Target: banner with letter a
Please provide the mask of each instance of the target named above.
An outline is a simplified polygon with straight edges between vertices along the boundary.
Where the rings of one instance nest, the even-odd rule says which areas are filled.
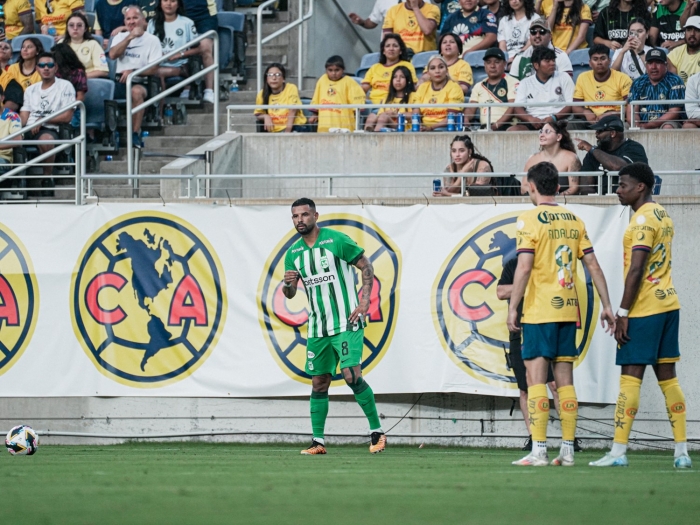
[[[287,299],[282,290],[285,252],[298,238],[288,207],[217,207],[194,205],[101,204],[97,206],[14,207],[0,218],[0,396],[130,396],[233,397],[304,396],[310,393],[310,377],[305,370],[309,308],[302,282],[294,299]],[[507,302],[497,299],[496,290],[504,263],[515,256],[517,219],[529,204],[387,207],[319,206],[318,226],[343,232],[358,243],[373,264],[375,275],[364,337],[363,370],[375,393],[457,392],[517,397],[517,386],[508,362]],[[572,265],[579,264],[575,285],[580,316],[574,379],[580,401],[613,403],[618,392],[614,340],[600,328],[600,300],[581,262],[560,256],[552,261],[552,271],[572,275]],[[606,277],[614,306],[619,304],[622,291],[621,239],[628,220],[619,207],[600,208],[570,204],[566,208],[583,219]],[[337,369],[330,393],[350,394]],[[564,300],[556,296],[549,299],[556,309]],[[556,230],[551,235],[570,235],[566,230]]]

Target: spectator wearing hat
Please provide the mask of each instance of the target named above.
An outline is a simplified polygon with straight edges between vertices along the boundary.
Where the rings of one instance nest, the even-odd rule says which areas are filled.
[[[685,34],[684,41],[686,43],[675,48],[669,53],[668,60],[669,60],[668,67],[669,71],[678,75],[686,84],[689,78],[700,71],[700,16],[690,16],[684,27]]]
[[[480,9],[478,0],[460,0],[460,5],[461,9],[450,16],[443,27],[443,33],[450,32],[459,36],[463,43],[464,52],[471,52],[486,49],[496,45],[497,41],[498,22],[496,16],[488,9]]]
[[[689,102],[685,104],[685,108],[687,119],[682,128],[695,129],[700,127],[700,102]],[[688,80],[686,88],[686,96],[688,100],[700,101],[700,73],[697,73]]]
[[[504,52],[500,49],[491,48],[486,51],[483,59],[487,78],[475,85],[472,90],[469,102],[480,104],[480,123],[484,128],[489,120],[488,104],[499,103],[511,103],[515,101],[516,89],[519,83],[515,78],[505,73],[506,59]],[[492,107],[490,114],[491,130],[506,130],[512,123],[514,107]],[[477,107],[470,107],[465,109],[465,122],[469,123],[476,113]]]
[[[407,47],[415,53],[430,51],[437,49],[436,37],[437,33],[437,27],[440,21],[440,10],[437,6],[426,3],[422,0],[407,0],[403,3],[399,3],[388,10],[382,28],[383,36],[395,33],[400,35]]]
[[[521,81],[518,87],[515,101],[519,106],[514,109],[514,115],[521,121],[518,125],[510,127],[508,131],[534,130],[542,128],[545,123],[559,120],[568,116],[571,112],[571,106],[561,104],[573,101],[574,85],[570,75],[556,70],[556,55],[554,50],[547,47],[540,47],[534,49],[531,59],[535,74],[527,77]],[[551,106],[532,106],[537,103],[549,103]]]
[[[646,55],[646,73],[635,80],[630,89],[628,101],[648,100],[652,103],[645,105],[627,105],[627,120],[631,122],[631,112],[634,111],[635,123],[643,129],[665,129],[680,128],[683,115],[683,104],[674,105],[654,104],[653,101],[672,100],[683,100],[685,96],[685,85],[680,77],[667,71],[667,59],[665,51],[656,48],[648,51]]]
[[[575,139],[578,149],[586,152],[582,165],[581,171],[587,172],[610,171],[618,171],[626,165],[635,162],[642,162],[648,165],[648,159],[643,146],[639,142],[624,137],[624,125],[618,114],[611,114],[603,117],[590,128],[596,131],[596,139],[597,143],[595,146],[582,139]],[[597,177],[582,177],[580,189],[580,193],[585,194],[598,192]],[[603,191],[607,188],[607,176],[603,176]]]
[[[556,71],[566,73],[573,77],[573,68],[570,60],[567,54],[560,49],[553,47],[551,39],[551,31],[547,22],[544,18],[535,18],[531,23],[529,28],[530,42],[530,46],[514,57],[510,70],[510,74],[520,81],[526,77],[534,74],[531,61],[534,48],[541,46],[554,50],[556,57]]]

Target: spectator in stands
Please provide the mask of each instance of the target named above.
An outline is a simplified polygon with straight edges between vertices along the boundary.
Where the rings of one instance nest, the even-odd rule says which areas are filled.
[[[484,55],[484,64],[487,78],[476,84],[472,90],[469,102],[481,104],[480,111],[480,121],[482,128],[485,128],[489,119],[488,105],[495,103],[511,103],[515,101],[518,82],[515,78],[505,73],[506,59],[503,51],[495,48],[489,48]],[[514,107],[493,107],[490,114],[491,130],[505,130],[511,125],[514,111]],[[464,112],[464,121],[467,125],[472,119],[477,111],[477,107],[467,107]]]
[[[520,81],[526,77],[535,73],[531,62],[531,58],[535,47],[542,46],[554,50],[556,58],[556,70],[561,73],[566,73],[570,76],[573,76],[573,68],[570,60],[567,54],[559,48],[555,48],[552,44],[551,37],[551,31],[547,22],[544,18],[536,18],[531,22],[529,31],[530,37],[530,46],[514,57],[510,70],[510,74]]]
[[[2,3],[4,18],[4,40],[10,41],[20,35],[30,34],[34,33],[34,15],[32,9],[32,4],[27,0],[7,0]]]
[[[577,49],[582,49],[588,47],[586,39],[588,28],[592,23],[592,18],[590,8],[580,0],[543,0],[541,7],[542,13],[547,19],[548,24],[552,31],[552,42],[555,47],[563,50],[568,54]]]
[[[36,67],[37,62],[37,58],[44,50],[41,41],[33,37],[29,37],[24,40],[21,47],[18,62],[10,66],[5,73],[0,76],[0,85],[5,89],[11,80],[16,80],[24,91],[34,83],[41,82],[41,76]]]
[[[395,5],[387,11],[383,26],[384,38],[388,34],[399,34],[409,49],[414,53],[429,51],[437,49],[436,40],[437,27],[440,21],[440,9],[434,5],[427,4],[422,0],[405,0],[405,2]]]
[[[54,47],[53,52],[55,59],[57,68],[56,77],[69,81],[74,88],[76,100],[83,101],[88,90],[87,77],[85,68],[69,45],[65,43],[59,43]],[[72,127],[77,128],[80,126],[80,110],[76,109],[70,124]]]
[[[448,65],[448,71],[451,79],[459,84],[465,95],[469,92],[470,88],[473,84],[473,74],[471,66],[461,58],[463,49],[461,39],[452,33],[443,33],[439,39],[438,48],[442,57],[443,57]],[[427,70],[422,74],[421,83],[429,80],[429,76]]]
[[[218,29],[217,9],[215,0],[188,0],[186,4],[186,16],[194,22],[196,29],[198,35],[202,35],[209,31]],[[206,68],[213,65],[213,39],[208,38],[200,42],[200,53],[202,57],[203,66]],[[202,100],[207,103],[214,103],[214,75],[213,71],[205,75],[205,88],[203,94]]]
[[[420,85],[416,93],[416,103],[426,105],[418,109],[413,110],[413,114],[420,114],[422,118],[421,131],[441,131],[446,130],[448,113],[457,113],[459,108],[435,108],[429,105],[434,104],[448,104],[453,103],[462,104],[464,100],[464,95],[458,84],[450,79],[446,61],[442,56],[436,55],[431,58],[426,66],[431,80]]]
[[[684,9],[684,0],[659,0],[655,15],[652,19],[652,26],[650,32],[651,45],[657,47],[663,47],[670,50],[682,44],[684,39],[684,32],[681,28],[680,19]]]
[[[4,139],[10,135],[22,129],[20,116],[14,111],[8,108],[4,104],[4,91],[0,86],[0,97],[2,112],[0,115],[0,139]],[[10,168],[2,165],[12,164],[12,149],[14,146],[6,143],[0,146],[0,174],[7,172]],[[14,140],[21,140],[22,136],[17,136]]]
[[[112,37],[121,32],[126,31],[124,23],[124,11],[127,6],[136,4],[134,1],[126,0],[96,0],[95,7],[95,12],[96,16],[93,29],[96,35],[103,37],[103,41],[104,49],[109,49],[110,41]]]
[[[556,65],[556,55],[554,50],[546,47],[537,47],[533,51],[531,61],[536,74],[524,78],[518,85],[515,102],[522,105],[514,109],[514,115],[521,121],[518,125],[510,127],[509,131],[516,131],[540,129],[548,122],[555,122],[568,116],[571,111],[570,106],[564,106],[560,104],[572,101],[574,92],[574,82],[568,74],[558,71]],[[552,106],[529,106],[534,103],[550,103]]]
[[[612,0],[608,7],[604,8],[595,22],[594,43],[604,45],[610,49],[617,50],[621,48],[628,41],[628,29],[631,21],[638,18],[650,20],[650,15],[647,9],[646,0]]]
[[[345,76],[345,65],[342,57],[335,55],[327,60],[325,64],[326,73],[317,81],[311,105],[344,104],[362,105],[365,101],[365,93],[357,82],[351,77]],[[354,131],[356,127],[356,110],[348,109],[331,109],[327,110],[310,110],[318,115],[309,118],[309,124],[318,124],[317,132],[327,132],[333,128]]]
[[[47,0],[45,1],[36,1],[34,6],[36,22],[41,25],[41,34],[51,34],[51,27],[55,29],[53,35],[56,41],[63,37],[66,31],[66,22],[68,18],[73,12],[84,10],[84,0]]]
[[[681,127],[683,115],[683,104],[671,105],[654,104],[653,101],[674,100],[683,100],[685,96],[685,85],[679,76],[668,71],[666,53],[660,49],[651,49],[646,56],[646,62],[647,72],[632,83],[629,95],[629,101],[650,100],[650,105],[627,105],[627,120],[631,122],[630,115],[633,109],[635,113],[635,124],[644,129],[672,129]]]
[[[692,16],[700,15],[700,9],[699,7],[700,3],[693,1],[689,1],[685,0],[685,6],[684,10],[681,15],[680,19],[680,23],[683,28],[687,22],[688,18]]]
[[[12,51],[11,44],[6,41],[0,41],[0,75],[7,70],[9,66],[12,59]]]
[[[385,35],[380,46],[380,57],[379,62],[370,67],[362,81],[361,85],[366,94],[369,90],[369,97],[372,104],[382,104],[386,99],[388,94],[392,72],[399,65],[404,66],[410,70],[414,84],[418,82],[413,65],[408,61],[407,48],[401,37],[397,34],[391,33]],[[374,109],[373,113],[378,113]]]
[[[440,3],[440,25],[438,29],[438,33],[440,34],[444,33],[444,26],[447,19],[454,13],[461,9],[459,0],[433,0],[433,3]]]
[[[142,12],[138,6],[128,6],[124,15],[127,32],[122,32],[113,37],[109,53],[110,58],[116,61],[115,96],[117,100],[126,98],[126,82],[128,77],[133,71],[141,68],[163,56],[160,41],[154,36],[145,31],[145,23]],[[133,141],[134,147],[140,148],[144,146],[139,138],[144,111],[140,111],[132,116],[133,128]],[[148,93],[144,85],[134,82],[132,86],[131,93],[134,108],[143,103]],[[157,65],[143,73],[143,76],[153,75],[157,73]]]
[[[693,129],[700,127],[700,102],[689,102],[685,104],[685,108],[687,119],[682,128]],[[686,94],[687,100],[692,100],[696,101],[700,100],[700,73],[697,73],[688,80],[686,88]]]
[[[487,10],[491,12],[495,16],[497,28],[500,21],[505,15],[505,11],[503,6],[500,0],[479,0],[482,10]]]
[[[610,0],[584,0],[584,2],[591,10],[593,24],[596,22],[600,12],[610,4]],[[655,0],[646,0],[649,2],[655,2]]]
[[[622,48],[616,50],[612,58],[612,63],[611,68],[626,74],[633,80],[646,73],[645,57],[647,52],[652,49],[650,46],[646,45],[650,24],[647,18],[633,18],[630,23],[628,30],[628,36]]]
[[[500,19],[498,27],[498,45],[500,49],[507,53],[509,58],[508,62],[511,64],[515,56],[530,47],[529,36],[529,31],[531,23],[536,16],[534,9],[534,0],[507,0],[504,4],[504,9],[505,15]]]
[[[101,46],[92,36],[89,27],[87,19],[82,12],[76,12],[69,17],[66,24],[67,28],[63,41],[68,44],[75,53],[85,69],[87,78],[107,78],[109,75],[109,68],[107,64],[105,53]]]
[[[567,120],[547,122],[539,131],[539,137],[540,151],[530,157],[526,163],[523,171],[527,172],[531,167],[540,162],[552,162],[556,167],[560,174],[568,172],[578,172],[581,168],[581,162],[576,153],[576,149],[567,128]],[[559,195],[575,195],[579,193],[579,184],[578,177],[566,176],[559,176]],[[528,192],[521,191],[522,195]]]
[[[4,101],[5,107],[19,114],[19,112],[24,103],[24,90],[20,84],[14,79],[8,82],[4,90]]]
[[[440,192],[433,192],[433,196],[440,197],[462,196],[462,182],[463,174],[492,173],[493,169],[491,162],[477,151],[468,135],[461,135],[454,138],[450,145],[450,153],[451,161],[444,171],[453,175],[444,177]],[[469,188],[477,187],[486,188],[491,186],[491,177],[465,177],[464,185],[466,194],[469,195]]]
[[[41,77],[41,82],[33,84],[25,90],[24,105],[21,109],[20,115],[23,126],[31,126],[41,119],[50,115],[56,114],[50,121],[31,129],[29,140],[57,140],[59,136],[59,124],[69,124],[73,116],[72,110],[57,114],[60,110],[76,100],[76,94],[73,85],[67,80],[56,78],[58,68],[53,54],[49,52],[43,52],[38,56],[37,67]],[[50,164],[54,162],[55,155],[45,158],[43,171],[45,176],[51,176],[53,168]],[[54,148],[54,144],[37,146],[42,154]]]
[[[376,0],[375,4],[368,18],[364,19],[354,12],[349,13],[348,16],[353,23],[367,29],[373,29],[378,26],[382,26],[386,16],[387,11],[398,3],[404,2],[402,0]],[[448,4],[447,0],[444,3]]]
[[[687,82],[689,78],[700,71],[700,16],[693,16],[688,18],[684,28],[685,33],[684,44],[675,47],[668,55],[669,63],[669,71],[680,76],[683,81]]]
[[[596,133],[597,146],[594,146],[582,139],[575,139],[578,149],[586,152],[582,165],[581,171],[591,172],[600,171],[619,171],[623,166],[636,162],[641,162],[648,164],[647,156],[643,146],[639,143],[630,139],[626,139],[624,135],[624,125],[618,114],[611,114],[603,117],[591,127]],[[603,176],[603,191],[598,192],[597,177],[591,177],[581,181],[581,188],[580,193],[587,194],[594,192],[607,193],[607,176]]]
[[[489,48],[497,44],[497,36],[498,24],[495,16],[489,9],[479,9],[478,0],[460,0],[461,9],[450,16],[443,27],[443,33],[449,32],[457,35],[463,41],[463,48],[465,52],[475,51]]]
[[[589,51],[589,64],[592,70],[581,73],[577,80],[574,95],[574,101],[594,102],[623,101],[627,100],[632,81],[630,77],[625,74],[610,68],[610,61],[609,50],[605,45],[595,44]],[[587,123],[592,124],[609,112],[620,112],[620,105],[594,105],[590,106],[574,106],[572,110],[574,114],[583,117]]]
[[[388,95],[386,100],[386,104],[416,104],[416,88],[411,76],[411,72],[404,66],[397,66],[393,71]],[[372,114],[368,117],[365,129],[367,131],[376,131],[385,128],[396,128],[398,124],[398,119],[399,113],[404,114],[407,123],[411,117],[412,110],[408,108],[404,109],[385,109],[383,108],[379,110],[377,115]],[[405,128],[408,129],[408,123]]]
[[[264,76],[265,82],[262,90],[257,94],[256,105],[302,105],[297,88],[294,84],[286,83],[286,70],[281,64],[273,63],[266,68]],[[302,127],[308,121],[301,110],[285,109],[256,109],[254,113],[257,119],[263,123],[265,132],[284,132],[303,131]]]

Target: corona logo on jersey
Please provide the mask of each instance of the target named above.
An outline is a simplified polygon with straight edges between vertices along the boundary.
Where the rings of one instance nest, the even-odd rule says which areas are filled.
[[[75,333],[87,355],[103,374],[123,384],[136,387],[158,387],[184,378],[193,373],[208,357],[215,346],[223,328],[226,310],[225,280],[221,264],[213,250],[201,233],[180,218],[168,214],[148,211],[127,214],[109,222],[93,235],[85,247],[77,263],[72,279],[70,302]]]
[[[497,298],[496,289],[505,263],[516,254],[516,219],[523,211],[514,211],[491,219],[479,225],[458,244],[441,268],[433,286],[433,320],[443,347],[450,357],[460,368],[474,377],[489,384],[513,389],[517,388],[513,372],[507,365],[505,353],[509,348],[509,336],[506,324],[508,305]],[[582,264],[566,253],[560,253],[561,263],[552,261],[553,271],[562,286],[575,285],[579,295],[579,306],[582,319],[580,328],[577,332],[577,345],[580,356],[579,362],[584,359],[594,331],[597,312],[597,300],[589,300],[595,292],[589,275],[585,273]],[[575,284],[569,267],[572,263],[579,265]],[[555,308],[563,307],[560,303],[553,298]]]
[[[9,370],[20,357],[29,343],[36,325],[39,307],[39,292],[31,261],[25,248],[17,237],[4,225],[0,223],[0,375]]]
[[[392,339],[398,313],[401,258],[399,250],[392,240],[372,222],[360,216],[348,214],[330,214],[321,216],[317,224],[322,228],[331,228],[347,235],[365,250],[365,254],[372,263],[375,274],[369,310],[366,316],[367,325],[364,331],[364,345],[362,365],[364,375],[370,372],[383,357]],[[285,255],[288,249],[300,237],[294,229],[278,244],[266,262],[258,289],[260,320],[263,333],[273,357],[286,374],[298,381],[310,384],[312,378],[305,372],[308,307],[304,286],[315,286],[323,283],[303,283],[300,279],[296,296],[290,300],[285,297],[282,291]],[[333,386],[345,384],[338,369],[333,377]],[[358,291],[360,287],[359,274],[355,273]]]

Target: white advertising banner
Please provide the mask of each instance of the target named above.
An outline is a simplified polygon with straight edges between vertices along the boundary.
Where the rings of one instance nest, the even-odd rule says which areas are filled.
[[[232,207],[193,205],[102,204],[89,206],[5,207],[0,216],[0,396],[113,396],[252,397],[309,395],[311,378],[305,373],[307,305],[303,289],[290,301],[281,292],[285,250],[297,239],[288,207]],[[319,206],[319,226],[343,231],[360,244],[374,265],[376,275],[365,336],[363,372],[376,393],[456,392],[516,397],[517,385],[505,357],[508,347],[507,304],[497,299],[496,288],[504,262],[515,254],[515,219],[528,205],[391,206]],[[618,370],[614,365],[615,341],[599,327],[600,304],[586,272],[580,267],[577,285],[581,323],[576,337],[580,355],[574,371],[580,401],[612,403],[617,395]],[[620,207],[603,208],[569,205],[584,221],[605,274],[615,306],[622,294],[621,239],[628,220]],[[340,375],[335,375],[331,394],[350,394]]]

